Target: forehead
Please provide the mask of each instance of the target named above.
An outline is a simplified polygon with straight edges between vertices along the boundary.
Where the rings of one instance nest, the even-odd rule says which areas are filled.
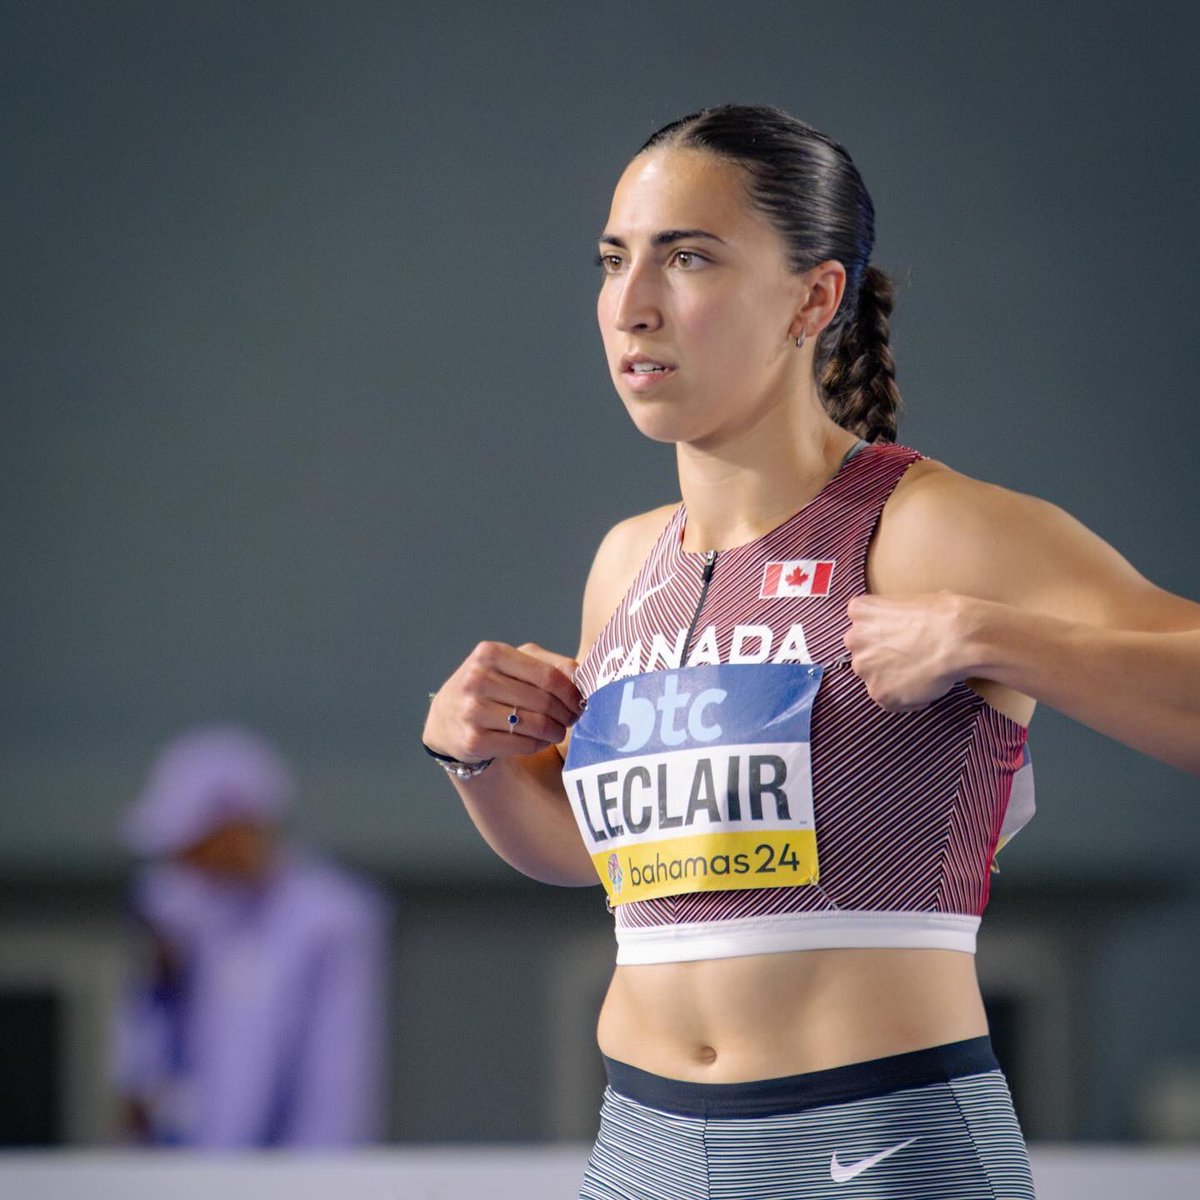
[[[730,241],[774,236],[774,230],[754,208],[747,193],[744,172],[740,167],[705,151],[691,148],[656,148],[638,155],[630,162],[616,186],[605,232],[626,239],[650,236],[663,229],[704,229]]]

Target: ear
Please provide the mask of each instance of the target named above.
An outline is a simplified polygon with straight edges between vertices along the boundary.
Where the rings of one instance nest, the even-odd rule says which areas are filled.
[[[804,272],[797,280],[801,284],[799,303],[788,331],[793,340],[803,331],[812,343],[833,319],[839,308],[846,287],[846,270],[839,261],[830,259],[818,264]]]

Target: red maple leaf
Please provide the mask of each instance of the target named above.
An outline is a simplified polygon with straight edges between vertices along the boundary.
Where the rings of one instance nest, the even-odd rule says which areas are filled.
[[[808,580],[809,576],[799,567],[797,567],[786,576],[786,583],[790,586],[798,587]]]

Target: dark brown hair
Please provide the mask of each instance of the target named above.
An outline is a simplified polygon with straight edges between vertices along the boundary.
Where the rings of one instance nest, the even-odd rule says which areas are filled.
[[[792,269],[799,273],[829,258],[841,262],[847,273],[846,289],[836,315],[820,335],[814,353],[814,369],[825,408],[838,424],[870,441],[895,441],[900,400],[889,342],[889,319],[895,299],[890,277],[868,262],[874,245],[874,207],[850,154],[839,144],[791,114],[770,106],[725,105],[696,112],[664,126],[647,140],[641,151],[663,145],[702,149],[739,165],[746,173],[750,198],[784,239]]]

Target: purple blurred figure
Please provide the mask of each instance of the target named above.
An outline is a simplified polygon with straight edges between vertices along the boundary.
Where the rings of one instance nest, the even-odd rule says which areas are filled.
[[[125,821],[124,840],[130,849],[153,860],[141,869],[132,890],[132,908],[151,950],[142,978],[131,984],[117,1020],[114,1069],[130,1137],[146,1144],[225,1149],[277,1146],[336,1148],[371,1142],[379,1138],[382,1114],[388,907],[378,892],[345,871],[279,840],[278,825],[293,796],[292,774],[276,750],[255,732],[233,727],[210,727],[187,733],[165,747]]]

